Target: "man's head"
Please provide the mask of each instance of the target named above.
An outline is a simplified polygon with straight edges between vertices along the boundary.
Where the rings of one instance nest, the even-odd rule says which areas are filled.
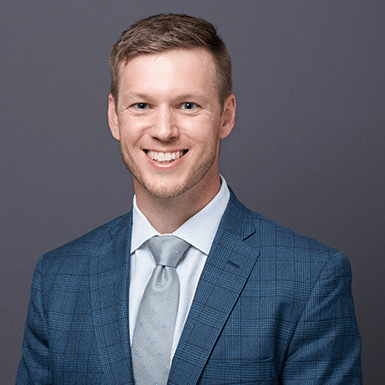
[[[114,47],[110,56],[112,83],[108,110],[109,124],[113,137],[119,141],[123,160],[132,175],[138,206],[144,208],[143,202],[167,202],[184,201],[195,213],[211,200],[220,189],[218,162],[220,141],[229,135],[234,125],[236,110],[235,96],[231,92],[231,66],[227,49],[210,23],[184,15],[159,15],[138,22],[131,27]]]
[[[126,64],[133,58],[144,54],[159,53],[178,48],[182,48],[187,49],[200,47],[205,49],[212,55],[215,66],[215,70],[217,89],[220,104],[222,108],[225,100],[232,92],[231,67],[231,60],[226,46],[211,23],[204,20],[195,18],[184,14],[161,14],[140,20],[134,24],[127,30],[123,32],[121,37],[117,43],[113,46],[109,60],[111,76],[111,93],[117,104],[119,87],[119,73],[121,64]]]

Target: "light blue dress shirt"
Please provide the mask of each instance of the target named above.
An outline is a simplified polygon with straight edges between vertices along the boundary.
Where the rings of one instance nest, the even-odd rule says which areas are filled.
[[[230,197],[230,193],[225,180],[221,175],[221,189],[214,198],[201,210],[182,225],[172,234],[181,238],[192,245],[177,265],[177,270],[180,282],[180,299],[171,356],[172,359],[178,345],[180,337],[190,309],[200,277],[224,212],[227,206]],[[136,196],[133,200],[133,220],[131,246],[131,259],[129,301],[129,316],[130,338],[131,343],[139,307],[145,288],[155,266],[155,262],[151,253],[145,242],[150,238],[160,234],[150,223],[136,205]]]

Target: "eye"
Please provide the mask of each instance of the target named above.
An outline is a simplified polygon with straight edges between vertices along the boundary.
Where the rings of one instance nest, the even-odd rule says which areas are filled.
[[[134,104],[134,107],[136,107],[136,109],[141,110],[146,110],[148,108],[148,104],[144,103],[138,103]]]
[[[195,103],[187,102],[186,102],[181,105],[181,107],[182,109],[189,110],[195,109],[197,106]]]

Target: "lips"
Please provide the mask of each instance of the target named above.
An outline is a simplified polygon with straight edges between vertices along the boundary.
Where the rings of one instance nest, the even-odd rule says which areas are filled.
[[[149,157],[155,161],[162,162],[167,162],[174,161],[182,157],[187,151],[187,150],[178,151],[172,152],[160,152],[148,150],[146,152]]]

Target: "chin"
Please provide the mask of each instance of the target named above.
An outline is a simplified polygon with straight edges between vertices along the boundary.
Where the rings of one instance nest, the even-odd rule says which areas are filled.
[[[163,186],[158,184],[157,185],[149,183],[144,182],[137,179],[137,181],[145,191],[154,197],[164,199],[174,198],[179,196],[189,190],[189,187],[183,184],[175,185],[168,184]]]
[[[182,175],[164,175],[162,176],[149,173],[142,173],[139,167],[136,167],[135,163],[128,157],[124,156],[122,152],[123,163],[131,173],[133,177],[135,193],[137,194],[141,192],[156,198],[165,199],[175,198],[184,194],[193,188],[199,186],[207,174],[212,168],[215,161],[215,153],[202,163],[193,171],[190,170],[190,173]]]

